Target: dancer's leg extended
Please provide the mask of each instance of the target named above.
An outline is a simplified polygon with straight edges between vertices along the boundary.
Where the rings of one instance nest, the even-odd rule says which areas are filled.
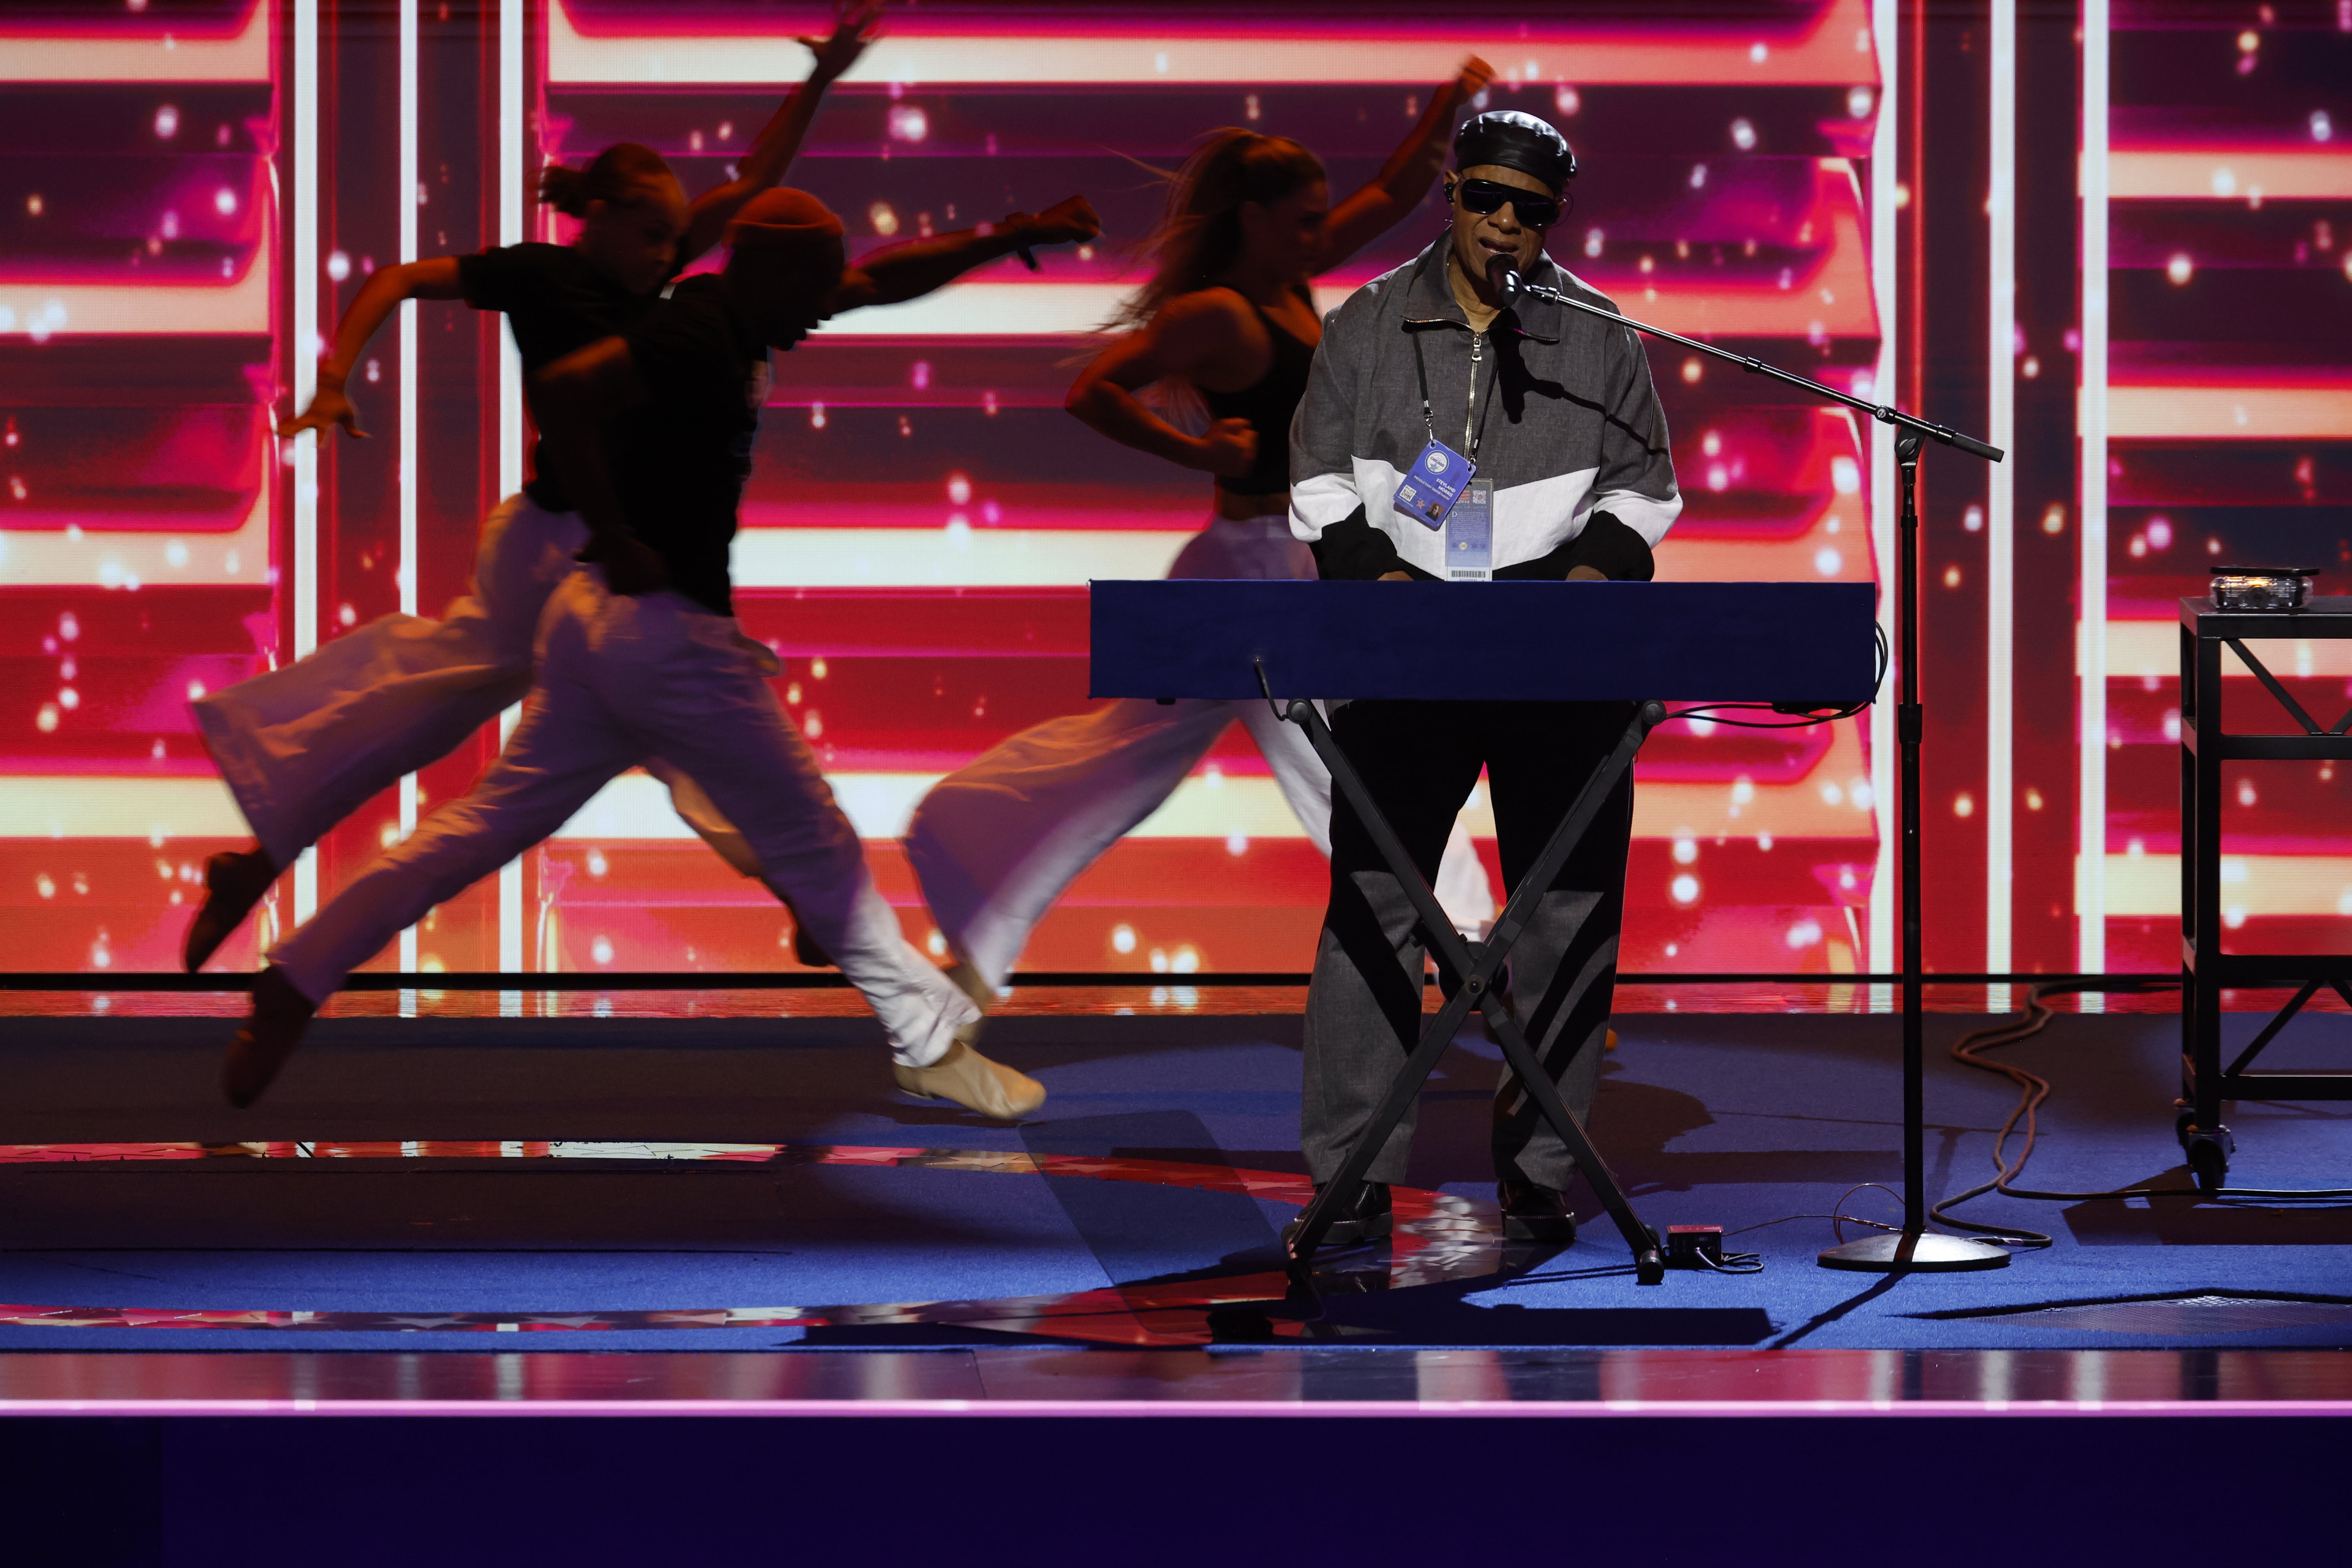
[[[740,821],[774,881],[793,894],[880,1015],[908,1087],[997,1115],[1021,1115],[1044,1100],[1042,1089],[956,1043],[953,1030],[978,1012],[906,942],[866,877],[854,834],[724,618],[694,612],[674,595],[615,597],[585,572],[568,584],[558,612],[550,616],[538,697],[499,762],[468,796],[436,814],[417,836],[380,858],[312,921],[278,948],[257,992],[256,1015],[232,1049],[225,1081],[234,1101],[249,1104],[298,1042],[310,1006],[324,999],[353,967],[431,907],[552,832],[611,777],[660,744],[677,756]]]
[[[551,628],[551,656],[534,697],[501,755],[467,795],[432,814],[411,837],[375,858],[309,921],[271,951],[269,959],[305,997],[323,1003],[352,970],[430,910],[551,835],[609,780],[645,755],[642,742],[611,713],[576,647],[581,627],[561,621]]]
[[[200,969],[296,857],[399,778],[440,760],[530,690],[535,633],[549,594],[568,573],[586,531],[577,517],[517,496],[493,510],[484,520],[468,588],[437,620],[389,615],[328,643],[303,659],[200,700],[193,706],[201,733],[257,840],[254,850],[215,855],[206,866],[207,899],[190,925],[182,956],[190,973]]]
[[[566,594],[597,601],[597,644],[606,653],[607,696],[646,742],[698,783],[713,807],[738,831],[770,888],[787,902],[873,1007],[890,1044],[898,1086],[919,1096],[948,1100],[990,1116],[1017,1120],[1044,1103],[1044,1087],[972,1049],[959,1032],[979,1021],[979,1009],[904,939],[897,916],[873,886],[853,826],[840,810],[807,747],[764,682],[762,663],[745,645],[731,618],[704,613],[677,595],[663,594],[628,599],[604,596],[595,580],[584,574]]]
[[[1331,784],[1328,773],[1298,727],[1276,719],[1265,702],[1123,700],[1091,713],[1053,720],[1015,735],[934,786],[916,812],[905,844],[936,921],[956,952],[991,988],[1003,985],[1035,925],[1080,872],[1163,804],[1236,716],[1249,728],[1301,826],[1320,852],[1329,853]],[[1474,923],[1492,913],[1491,900],[1476,907],[1486,879],[1466,839],[1448,844],[1441,881],[1464,889],[1448,910]]]
[[[933,915],[948,942],[990,986],[1002,986],[1035,923],[1080,872],[1164,802],[1233,720],[1232,707],[1222,701],[1185,700],[1168,705],[1126,699],[1087,714],[1057,718],[1016,734],[932,787],[914,815],[905,844]]]
[[[978,1018],[977,1009],[903,937],[897,916],[874,886],[854,828],[835,802],[809,746],[793,727],[727,618],[695,611],[676,595],[654,595],[634,600],[606,599],[600,639],[614,655],[607,660],[611,696],[649,748],[692,777],[755,856],[762,879],[784,899],[875,1008],[902,1067],[929,1067],[950,1052],[957,1028]]]
[[[324,645],[310,657],[198,700],[194,709],[208,747],[264,851],[281,867],[399,777],[436,761],[529,691],[534,637],[548,595],[570,570],[586,531],[574,514],[547,511],[520,495],[494,510],[484,521],[470,587],[437,621],[403,615],[386,616]]]
[[[1265,700],[1233,702],[1228,706],[1244,724],[1266,761],[1271,773],[1293,813],[1319,853],[1329,858],[1332,778],[1301,727],[1278,717]]]
[[[465,797],[434,813],[409,839],[381,855],[304,925],[270,951],[268,968],[257,979],[253,1014],[232,1044],[224,1066],[223,1087],[233,1105],[248,1105],[263,1092],[299,1044],[312,1011],[341,985],[351,971],[433,908],[552,833],[613,776],[643,756],[642,743],[616,721],[596,690],[582,627],[567,619],[551,625],[548,662],[533,700],[499,758]]]
[[[1258,745],[1295,816],[1323,855],[1330,856],[1331,778],[1300,727],[1277,718],[1266,703],[1262,700],[1233,703]],[[1447,838],[1432,889],[1457,929],[1473,934],[1494,915],[1496,907],[1491,880],[1458,816]]]
[[[294,858],[402,776],[436,763],[525,696],[531,685],[536,636],[552,590],[572,574],[587,530],[575,513],[551,511],[519,495],[495,508],[483,521],[468,589],[436,621],[403,615],[386,616],[322,647],[305,658],[196,701],[194,710],[204,738],[258,842],[253,853],[216,855],[207,866],[207,899],[189,931],[183,959],[191,973],[201,968]],[[696,795],[690,782],[652,764],[678,798],[680,815],[737,868],[751,875],[738,836]]]

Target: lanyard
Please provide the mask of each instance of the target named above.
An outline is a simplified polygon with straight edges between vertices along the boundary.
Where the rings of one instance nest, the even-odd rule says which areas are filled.
[[[1487,334],[1474,332],[1469,379],[1469,404],[1465,415],[1465,437],[1468,457],[1475,465],[1482,437],[1486,410],[1481,410],[1476,389],[1479,368]],[[1425,423],[1431,441],[1435,441],[1433,419],[1420,331],[1411,332],[1415,353],[1416,367]],[[1495,372],[1489,375],[1487,405],[1490,410],[1496,379],[1499,374],[1499,355]]]

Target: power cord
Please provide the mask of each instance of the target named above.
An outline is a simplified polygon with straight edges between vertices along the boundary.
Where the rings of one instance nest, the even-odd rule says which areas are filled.
[[[1955,1218],[1947,1210],[1990,1193],[2028,1200],[2077,1202],[2182,1196],[2225,1204],[2232,1200],[2295,1201],[2352,1199],[2352,1189],[2265,1189],[2224,1187],[2211,1192],[2197,1187],[2142,1187],[2098,1192],[2063,1192],[2025,1189],[2012,1185],[2031,1157],[2038,1140],[2038,1110],[2053,1093],[2051,1081],[2014,1064],[1989,1059],[1982,1053],[2041,1035],[2055,1014],[2046,1004],[2050,996],[2094,990],[2142,994],[2179,989],[2178,980],[2152,977],[2141,981],[2106,978],[2044,983],[2030,988],[2022,1015],[2014,1021],[1969,1033],[1953,1046],[1950,1055],[1969,1067],[2006,1077],[2020,1086],[2020,1098],[1995,1137],[1992,1154],[1996,1178],[1932,1205],[1927,1212],[1935,1221],[1980,1235],[1999,1244],[2036,1250],[2054,1245],[2052,1237],[2020,1227],[1997,1226]],[[2007,1158],[2007,1143],[2022,1121],[2024,1142],[2013,1163]]]
[[[1754,1274],[1762,1272],[1764,1268],[1761,1253],[1725,1253],[1720,1261],[1703,1252],[1695,1254],[1697,1268],[1719,1274]]]
[[[1796,703],[1728,702],[1696,705],[1670,711],[1666,720],[1693,719],[1734,727],[1759,730],[1788,730],[1811,727],[1860,715],[1875,701],[1889,671],[1891,655],[1885,626],[1874,624],[1877,664],[1871,695],[1856,701],[1816,710],[1825,705]],[[1785,721],[1771,722],[1720,717],[1732,712],[1769,712],[1791,716]]]
[[[1843,1212],[1846,1203],[1857,1192],[1874,1189],[1886,1193],[1899,1203],[1899,1195],[1882,1183],[1864,1183],[1850,1188],[1837,1199],[1831,1213],[1801,1213],[1749,1225],[1724,1233],[1726,1237],[1780,1224],[1807,1219],[1826,1219],[1832,1221],[1839,1242],[1843,1243],[1843,1224],[1852,1223],[1892,1233],[1901,1232],[1901,1226]]]

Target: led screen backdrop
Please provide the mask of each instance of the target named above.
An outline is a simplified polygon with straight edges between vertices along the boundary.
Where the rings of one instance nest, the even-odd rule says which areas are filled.
[[[1085,706],[1085,581],[1160,574],[1206,513],[1206,482],[1096,437],[1059,406],[1075,365],[1127,289],[1167,170],[1202,132],[1231,123],[1296,136],[1323,154],[1340,194],[1369,177],[1466,51],[1497,68],[1489,101],[1552,118],[1586,163],[1551,253],[1633,313],[1913,407],[2014,448],[2000,469],[1934,448],[1927,458],[1929,962],[1945,969],[2167,968],[2177,892],[2174,600],[2225,557],[2351,567],[2352,5],[2184,6],[1813,0],[1701,6],[1298,5],[1285,8],[930,2],[895,9],[888,37],[833,94],[793,175],[845,216],[856,252],[1086,193],[1107,219],[1103,244],[995,266],[930,299],[845,319],[779,362],[735,557],[744,625],[785,658],[780,693],[817,747],[916,941],[932,934],[895,838],[928,783],[1022,726]],[[803,64],[824,10],[756,1],[35,0],[0,16],[0,889],[8,968],[99,972],[172,967],[205,856],[246,836],[195,736],[186,701],[397,609],[431,614],[460,590],[478,516],[522,477],[529,435],[502,329],[457,304],[423,303],[379,334],[352,384],[371,440],[279,443],[270,432],[341,308],[376,266],[562,232],[526,198],[530,171],[625,138],[655,145],[695,191],[722,179]],[[1674,724],[1643,756],[1625,963],[1632,970],[1846,972],[1891,966],[1890,719],[1784,734]],[[650,780],[627,776],[517,867],[436,910],[381,967],[564,971],[791,968],[787,917],[690,838]],[[1155,817],[1085,877],[1036,935],[1026,968],[1167,972],[1305,968],[1323,897],[1323,867],[1238,728]],[[1667,577],[1871,580],[1892,557],[1891,447],[1873,429],[1716,365],[1653,349],[1687,507],[1659,558]],[[2326,767],[2254,763],[2230,820],[2237,931],[2273,946],[2340,946],[2352,906],[2352,831]],[[369,807],[285,879],[230,966],[472,778],[497,744],[489,733]],[[1435,235],[1435,198],[1320,286],[1327,307]],[[2315,709],[2352,700],[2352,662],[2323,642],[2273,660]]]

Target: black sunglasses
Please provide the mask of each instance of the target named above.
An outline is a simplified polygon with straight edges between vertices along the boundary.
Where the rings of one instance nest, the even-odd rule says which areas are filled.
[[[1483,179],[1461,179],[1454,187],[1463,208],[1478,215],[1493,215],[1507,205],[1513,206],[1517,220],[1528,227],[1541,230],[1555,225],[1562,215],[1561,203],[1555,197]]]

